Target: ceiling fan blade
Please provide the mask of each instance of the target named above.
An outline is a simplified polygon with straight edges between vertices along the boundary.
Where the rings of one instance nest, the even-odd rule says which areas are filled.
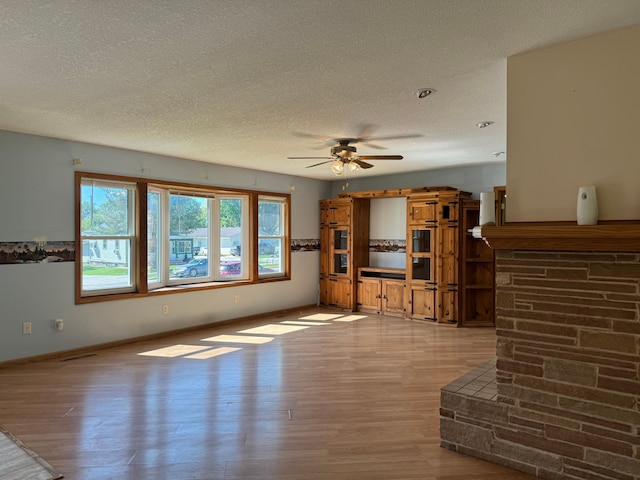
[[[306,168],[310,168],[314,167],[328,163],[330,163],[334,160],[328,160],[315,164],[307,166]]]
[[[359,158],[361,160],[402,160],[404,156],[398,155],[374,155],[370,156],[360,155]]]
[[[402,134],[398,135],[376,136],[372,135],[377,127],[370,124],[361,125],[360,131],[356,137],[352,139],[351,143],[359,143],[377,149],[386,149],[386,147],[370,143],[371,141],[386,140],[405,139],[422,137],[424,135],[418,134]]]
[[[323,156],[322,157],[316,156],[310,156],[308,157],[304,156],[306,157],[287,157],[287,159],[302,159],[306,160],[313,159],[322,159],[329,160],[333,159],[333,157],[329,157]]]
[[[359,159],[355,159],[357,160],[352,160],[352,162],[356,163],[360,168],[365,169],[372,168],[374,165],[371,164],[363,161]]]
[[[385,136],[371,137],[359,139],[361,143],[362,142],[375,141],[382,140],[390,140],[401,139],[418,138],[424,136],[420,134],[405,134],[403,135],[395,135]]]
[[[386,147],[371,143],[369,143],[368,139],[363,139],[360,143],[359,141],[360,144],[368,147],[380,150],[384,150],[388,148]]]
[[[312,134],[304,132],[292,132],[292,134],[299,137],[316,139],[325,140],[329,140],[333,138],[333,137],[326,135]]]
[[[328,146],[332,146],[335,142],[334,141],[334,137],[327,135],[315,134],[303,132],[292,132],[293,135],[299,137],[304,138],[308,138],[316,140],[321,140],[321,144],[310,148],[314,149],[323,149]]]
[[[351,143],[358,143],[365,146],[376,149],[383,150],[388,148],[371,142],[373,140],[388,140],[406,138],[411,138],[420,137],[423,135],[419,135],[414,135],[399,136],[387,137],[365,138],[354,139],[355,141]]]
[[[355,136],[355,140],[359,142],[365,141],[371,138],[371,136],[378,127],[372,124],[362,124],[357,135]]]

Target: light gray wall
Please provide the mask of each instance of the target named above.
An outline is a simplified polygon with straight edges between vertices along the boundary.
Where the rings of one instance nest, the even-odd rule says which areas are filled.
[[[290,281],[80,305],[74,303],[74,262],[0,265],[0,361],[37,355],[91,345],[297,306],[316,303],[319,272],[319,252],[301,252],[292,254],[292,277]],[[0,206],[0,242],[32,241],[35,237],[46,236],[49,241],[74,240],[74,170],[114,174],[288,193],[292,184],[292,239],[319,239],[319,200],[330,196],[330,182],[210,164],[50,138],[0,131]],[[64,318],[64,331],[54,332],[53,323],[55,318]],[[32,335],[22,335],[22,322],[32,322]],[[72,158],[82,158],[83,165],[74,167]],[[162,315],[162,304],[169,304],[169,315]],[[240,295],[240,304],[233,303],[234,295]]]
[[[0,265],[0,362],[92,345],[292,307],[316,303],[318,294],[319,252],[292,253],[292,281],[79,305],[74,304],[74,266],[73,262],[42,264]],[[74,240],[74,174],[75,170],[279,192],[289,192],[292,185],[292,238],[297,239],[319,239],[319,199],[332,197],[341,192],[344,181],[330,182],[217,165],[51,138],[0,131],[0,206],[0,242],[32,241],[35,237],[46,236],[49,241]],[[350,179],[350,191],[437,185],[448,185],[477,193],[504,184],[504,165],[489,166],[427,171],[384,177]],[[52,322],[57,318],[64,319],[65,329],[56,333]],[[32,322],[32,335],[22,335],[22,322]],[[168,316],[161,313],[164,303],[170,307]],[[73,166],[73,158],[82,158],[81,166]],[[240,295],[240,304],[233,303],[234,295]]]
[[[506,164],[503,162],[484,165],[428,170],[378,177],[357,177],[357,172],[351,177],[341,177],[332,183],[332,193],[334,197],[346,191],[356,192],[357,191],[423,187],[428,186],[449,186],[473,193],[473,198],[478,199],[480,192],[493,191],[493,186],[501,186],[506,184]]]

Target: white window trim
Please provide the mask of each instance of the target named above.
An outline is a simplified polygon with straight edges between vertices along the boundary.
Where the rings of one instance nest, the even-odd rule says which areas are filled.
[[[260,243],[263,239],[279,239],[280,249],[279,259],[280,265],[279,270],[274,272],[258,273],[258,278],[268,278],[279,277],[285,274],[286,267],[284,255],[285,255],[285,244],[287,232],[286,229],[286,208],[287,202],[285,198],[280,196],[262,195],[258,195],[258,205],[261,203],[276,203],[280,205],[280,213],[279,217],[280,223],[279,227],[280,235],[261,235],[258,227],[257,235],[257,245],[258,253],[259,255]]]
[[[102,241],[104,246],[105,241],[113,240],[117,241],[122,240],[126,241],[129,245],[129,256],[128,260],[129,270],[129,285],[120,287],[89,289],[84,289],[84,276],[83,271],[84,259],[81,259],[80,272],[80,290],[83,297],[101,296],[107,294],[129,293],[137,291],[136,276],[136,272],[137,260],[136,256],[137,246],[136,244],[137,240],[135,225],[135,221],[137,208],[137,192],[135,183],[128,182],[112,181],[89,179],[83,179],[80,186],[87,186],[103,188],[115,188],[124,189],[128,192],[127,211],[127,217],[128,221],[127,230],[129,233],[125,235],[83,235],[80,227],[80,246],[79,250],[82,256],[84,241]],[[82,195],[80,195],[80,203],[82,204]]]
[[[165,251],[169,252],[170,235],[170,196],[181,196],[196,197],[205,199],[207,203],[208,244],[210,249],[212,240],[211,235],[211,221],[213,213],[213,202],[215,202],[215,195],[211,193],[203,193],[172,189],[167,189],[164,193],[164,212],[163,217],[168,221],[165,221],[166,227],[163,232],[163,241],[167,247]],[[162,257],[163,270],[165,278],[165,285],[170,286],[191,285],[203,283],[207,283],[215,281],[214,273],[215,271],[211,261],[210,255],[208,255],[208,275],[196,277],[170,277],[170,263],[169,254]]]

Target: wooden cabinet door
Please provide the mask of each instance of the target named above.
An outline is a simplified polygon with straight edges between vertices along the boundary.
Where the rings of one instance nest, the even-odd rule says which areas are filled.
[[[351,219],[352,204],[337,205],[333,202],[328,208],[328,215],[329,221],[327,222],[331,225],[350,225]]]
[[[439,254],[443,256],[457,256],[459,228],[455,225],[444,225],[439,228],[439,239],[438,237]]]
[[[436,223],[438,219],[437,212],[438,201],[431,199],[425,200],[414,200],[408,202],[407,207],[408,223],[411,224],[416,225],[432,223]]]
[[[441,323],[457,323],[458,317],[457,307],[458,303],[458,294],[457,289],[440,289],[438,293],[438,299],[439,303],[438,308],[439,312],[438,321]]]
[[[405,309],[404,305],[405,295],[405,282],[398,280],[381,280],[382,310],[384,314],[404,314]]]
[[[409,228],[407,252],[411,254],[416,253],[433,254],[435,250],[435,242],[437,231],[437,225],[428,225],[426,226],[413,226]]]
[[[330,260],[330,230],[327,226],[323,225],[321,228],[320,237],[320,275],[324,277],[328,276],[330,272],[329,266]]]
[[[350,252],[349,248],[351,243],[349,227],[339,226],[331,226],[329,229],[329,263],[328,267],[330,276],[347,276],[351,275],[351,265]]]
[[[328,285],[328,281],[329,282],[327,278],[321,277],[319,281],[319,300],[320,304],[325,305],[329,305]]]
[[[411,285],[408,289],[408,316],[412,318],[425,320],[436,321],[436,290],[435,286],[425,286]]]
[[[436,252],[435,241],[437,230],[437,225],[429,225],[431,226],[410,227],[407,243],[407,257],[406,272],[408,281],[418,281],[435,282]]]
[[[444,289],[457,288],[458,284],[459,268],[458,249],[459,241],[458,243],[459,228],[455,225],[447,225],[440,228],[439,247],[440,254],[438,259],[436,279],[439,287]]]
[[[439,213],[438,218],[440,222],[447,222],[454,223],[458,222],[459,216],[459,202],[456,198],[454,201],[451,197],[448,199],[443,197],[438,207]]]
[[[458,288],[458,267],[459,263],[456,256],[451,255],[441,256],[438,263],[439,272],[438,279],[438,286],[446,288]]]
[[[322,200],[320,203],[321,206],[320,211],[320,219],[321,225],[328,225],[329,223],[329,209],[330,201],[326,200]]]
[[[346,279],[328,278],[328,295],[329,299],[328,304],[339,308],[351,308],[351,286],[352,284],[350,280]]]
[[[358,309],[361,310],[374,311],[377,313],[381,313],[381,301],[382,297],[381,290],[381,283],[379,279],[371,279],[363,278],[357,281],[357,295]]]

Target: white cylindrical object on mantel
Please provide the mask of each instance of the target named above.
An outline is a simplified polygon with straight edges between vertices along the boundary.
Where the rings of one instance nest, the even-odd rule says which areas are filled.
[[[577,203],[577,225],[596,225],[598,222],[598,209],[596,191],[596,186],[583,186],[579,188]]]
[[[479,226],[495,224],[495,196],[494,192],[480,192],[480,197]]]

